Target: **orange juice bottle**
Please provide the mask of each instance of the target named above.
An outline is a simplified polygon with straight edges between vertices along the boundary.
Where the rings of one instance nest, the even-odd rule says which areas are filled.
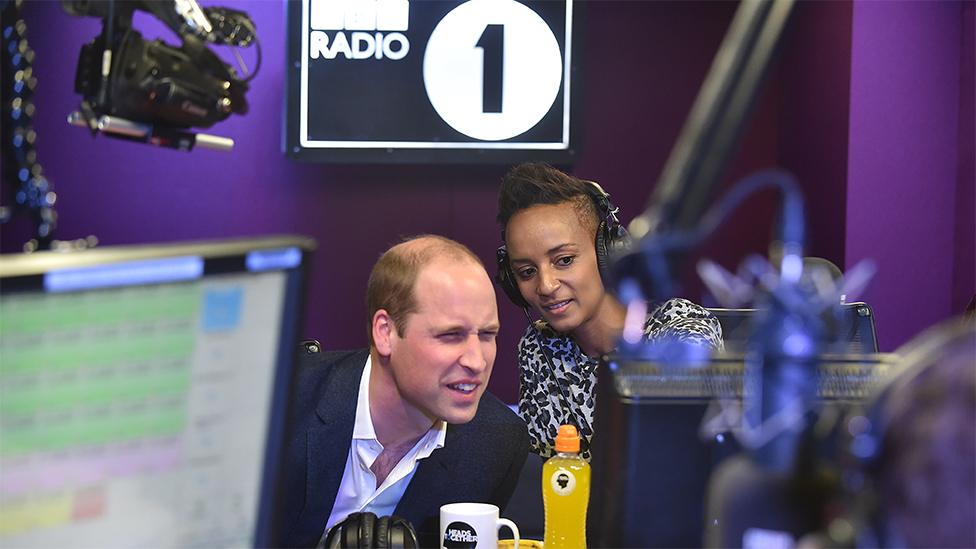
[[[576,428],[571,425],[561,425],[555,441],[556,454],[544,463],[542,477],[542,489],[545,513],[545,522],[544,547],[548,549],[578,549],[586,547],[586,517],[590,488],[590,465],[579,455],[580,441]]]

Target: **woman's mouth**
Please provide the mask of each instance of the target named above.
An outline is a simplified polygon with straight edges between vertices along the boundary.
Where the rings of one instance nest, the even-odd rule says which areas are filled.
[[[565,311],[565,310],[571,302],[573,300],[562,300],[554,303],[543,305],[543,309],[548,312],[557,314]]]

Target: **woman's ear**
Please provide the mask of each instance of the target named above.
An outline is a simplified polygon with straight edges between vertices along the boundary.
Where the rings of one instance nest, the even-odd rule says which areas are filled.
[[[393,340],[395,335],[397,335],[396,328],[392,318],[385,309],[379,309],[374,314],[372,320],[372,332],[373,344],[380,356],[388,357],[392,352]]]

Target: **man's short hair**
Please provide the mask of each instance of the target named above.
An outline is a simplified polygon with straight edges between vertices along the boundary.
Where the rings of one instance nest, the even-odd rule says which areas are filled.
[[[381,309],[386,310],[392,319],[398,334],[402,335],[406,327],[407,317],[416,310],[415,286],[417,278],[422,268],[436,259],[445,258],[457,261],[470,260],[483,267],[482,261],[467,247],[453,240],[437,235],[424,234],[406,238],[383,253],[372,269],[367,286],[368,330],[370,345],[373,345],[372,332],[372,323],[375,313]]]
[[[555,205],[569,202],[573,203],[582,225],[595,233],[599,220],[599,213],[584,181],[561,171],[547,164],[535,162],[516,165],[503,177],[498,199],[498,209],[497,220],[501,228],[503,240],[505,229],[512,216],[521,211],[536,205]]]
[[[923,353],[912,353],[912,370],[919,369],[905,382],[896,384],[885,401],[886,427],[878,473],[883,513],[909,547],[973,547],[976,542],[976,416],[976,366],[973,362],[973,353],[976,348],[976,328],[970,320],[947,322],[924,333],[907,345],[927,350]]]

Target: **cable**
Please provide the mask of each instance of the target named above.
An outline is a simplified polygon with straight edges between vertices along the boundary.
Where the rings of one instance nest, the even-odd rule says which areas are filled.
[[[256,76],[261,67],[262,63],[262,51],[260,42],[256,35],[253,40],[256,48],[255,52],[256,54],[256,63],[254,68],[246,78],[244,78],[243,82],[248,83]]]

